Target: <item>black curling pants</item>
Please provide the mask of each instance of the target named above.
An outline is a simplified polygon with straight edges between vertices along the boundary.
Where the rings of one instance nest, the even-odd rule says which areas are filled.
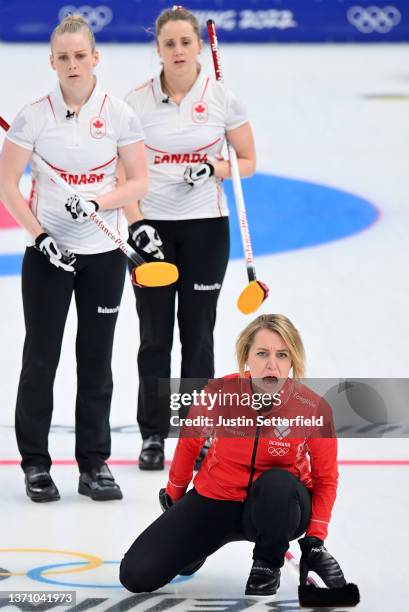
[[[178,306],[177,315],[182,353],[181,366],[181,378],[208,379],[214,377],[214,351],[213,334],[216,318],[216,308],[229,257],[229,226],[228,217],[175,221],[157,221],[146,219],[147,223],[156,228],[163,243],[166,261],[176,264],[179,270],[179,282],[167,287],[153,288],[134,287],[140,326],[140,345],[138,355],[139,387],[137,416],[142,438],[155,434],[167,437],[169,430],[170,409],[168,393],[158,394],[158,379],[169,379],[171,370],[171,355],[175,317],[176,294]]]
[[[122,560],[120,570],[120,582],[131,592],[153,591],[167,584],[187,566],[210,555],[230,541],[245,540],[255,542],[252,559],[258,559],[280,568],[284,563],[284,556],[289,546],[289,541],[301,536],[306,530],[311,512],[311,495],[304,485],[288,471],[273,467],[261,475],[253,485],[250,496],[245,502],[217,500],[201,496],[193,489],[148,527],[135,541]]]
[[[78,320],[76,343],[77,375],[76,424],[76,443],[75,452],[80,471],[87,471],[93,467],[98,467],[110,456],[110,434],[109,415],[113,386],[111,368],[111,362],[114,333],[123,288],[126,266],[125,256],[118,250],[94,255],[77,255],[76,275],[54,267],[43,254],[29,246],[24,255],[22,271],[22,289],[26,334],[23,353],[23,361],[18,390],[15,420],[17,442],[22,458],[22,469],[35,465],[49,469],[52,461],[48,451],[48,437],[53,409],[53,385],[59,360],[65,324],[72,296],[74,293]]]

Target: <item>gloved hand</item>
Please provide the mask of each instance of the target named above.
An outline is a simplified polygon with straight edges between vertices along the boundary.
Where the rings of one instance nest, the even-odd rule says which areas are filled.
[[[174,503],[170,496],[166,493],[166,489],[165,488],[161,488],[159,492],[159,501],[161,508],[163,512],[167,511]]]
[[[154,259],[164,260],[164,253],[162,248],[163,244],[156,229],[142,220],[132,223],[129,227],[129,238],[128,242],[137,250],[144,259],[146,259],[146,254],[151,255]]]
[[[65,254],[61,252],[54,239],[44,232],[35,239],[35,248],[42,253],[49,261],[54,266],[68,272],[75,272],[74,265],[76,261],[76,258],[74,254],[70,253]]]
[[[207,162],[193,166],[187,166],[184,173],[184,180],[188,185],[192,187],[201,185],[214,175],[214,166],[210,162]]]
[[[65,204],[65,208],[70,215],[75,220],[79,223],[83,223],[88,217],[88,215],[82,208],[80,204],[79,198],[76,196],[70,196],[67,200]],[[93,200],[87,201],[94,206],[96,213],[99,209],[99,204]]]
[[[302,552],[300,563],[300,584],[305,586],[309,571],[314,571],[323,581],[328,588],[336,588],[343,587],[346,583],[343,573],[337,561],[326,549],[322,540],[313,536],[306,536],[298,541]]]

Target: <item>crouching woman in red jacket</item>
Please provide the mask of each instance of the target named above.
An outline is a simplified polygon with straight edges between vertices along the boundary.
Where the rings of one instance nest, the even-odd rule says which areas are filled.
[[[230,541],[245,540],[254,542],[253,562],[245,591],[247,595],[272,595],[277,591],[280,581],[280,572],[290,541],[306,533],[299,541],[301,548],[301,583],[305,584],[309,570],[315,571],[329,587],[344,587],[345,580],[340,566],[325,548],[324,543],[337,490],[337,438],[300,435],[301,429],[297,427],[295,438],[290,431],[273,427],[263,432],[264,425],[257,424],[252,437],[246,436],[219,435],[217,427],[213,434],[213,442],[193,483],[193,488],[187,491],[192,477],[195,460],[206,437],[180,437],[171,466],[167,487],[160,494],[162,508],[167,510],[137,538],[122,560],[120,572],[121,583],[131,592],[153,591],[167,584],[178,574],[190,575],[199,569],[208,556]],[[287,408],[287,414],[306,414],[323,405],[323,400],[299,381],[304,374],[304,349],[299,333],[292,323],[283,315],[260,315],[241,332],[236,345],[239,373],[222,379],[224,391],[231,391],[239,385],[254,395],[257,391],[279,399],[278,404]],[[263,414],[263,419],[274,414],[275,407],[271,406]]]

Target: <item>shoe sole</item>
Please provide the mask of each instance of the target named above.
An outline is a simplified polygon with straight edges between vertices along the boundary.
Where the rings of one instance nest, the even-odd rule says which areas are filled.
[[[262,593],[258,592],[254,592],[246,589],[245,591],[245,595],[255,596],[260,597],[272,596],[276,594],[278,589],[274,590],[274,591]]]
[[[26,494],[29,499],[35,503],[44,503],[56,501],[60,500],[60,495],[57,490],[57,494],[51,495],[45,493],[37,495],[31,495],[26,485]]]
[[[245,595],[249,595],[262,597],[275,595],[280,587],[280,583],[274,588],[276,589],[266,592],[260,593],[260,591],[255,591],[246,588],[245,593]]]
[[[146,464],[142,462],[139,461],[139,469],[145,471],[155,471],[164,470],[164,463],[158,465],[154,465]]]
[[[120,490],[116,490],[115,494],[113,494],[113,491],[98,491],[100,492],[93,491],[88,487],[82,483],[79,483],[78,489],[78,493],[82,495],[86,496],[90,498],[94,501],[112,501],[119,500],[123,499],[123,495]]]
[[[51,497],[41,497],[35,498],[30,495],[27,492],[27,495],[32,502],[37,503],[46,503],[61,500],[60,495]]]

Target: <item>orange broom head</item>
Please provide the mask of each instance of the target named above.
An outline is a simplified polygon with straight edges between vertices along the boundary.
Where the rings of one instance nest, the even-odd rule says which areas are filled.
[[[260,306],[266,298],[268,294],[268,289],[265,284],[256,280],[250,282],[247,287],[243,290],[239,297],[237,301],[237,306],[240,311],[244,314],[250,314],[256,311]]]
[[[157,287],[166,286],[172,284],[178,280],[179,275],[177,267],[173,264],[166,262],[150,262],[134,267],[131,274],[132,276],[132,282],[137,285],[145,287]]]

